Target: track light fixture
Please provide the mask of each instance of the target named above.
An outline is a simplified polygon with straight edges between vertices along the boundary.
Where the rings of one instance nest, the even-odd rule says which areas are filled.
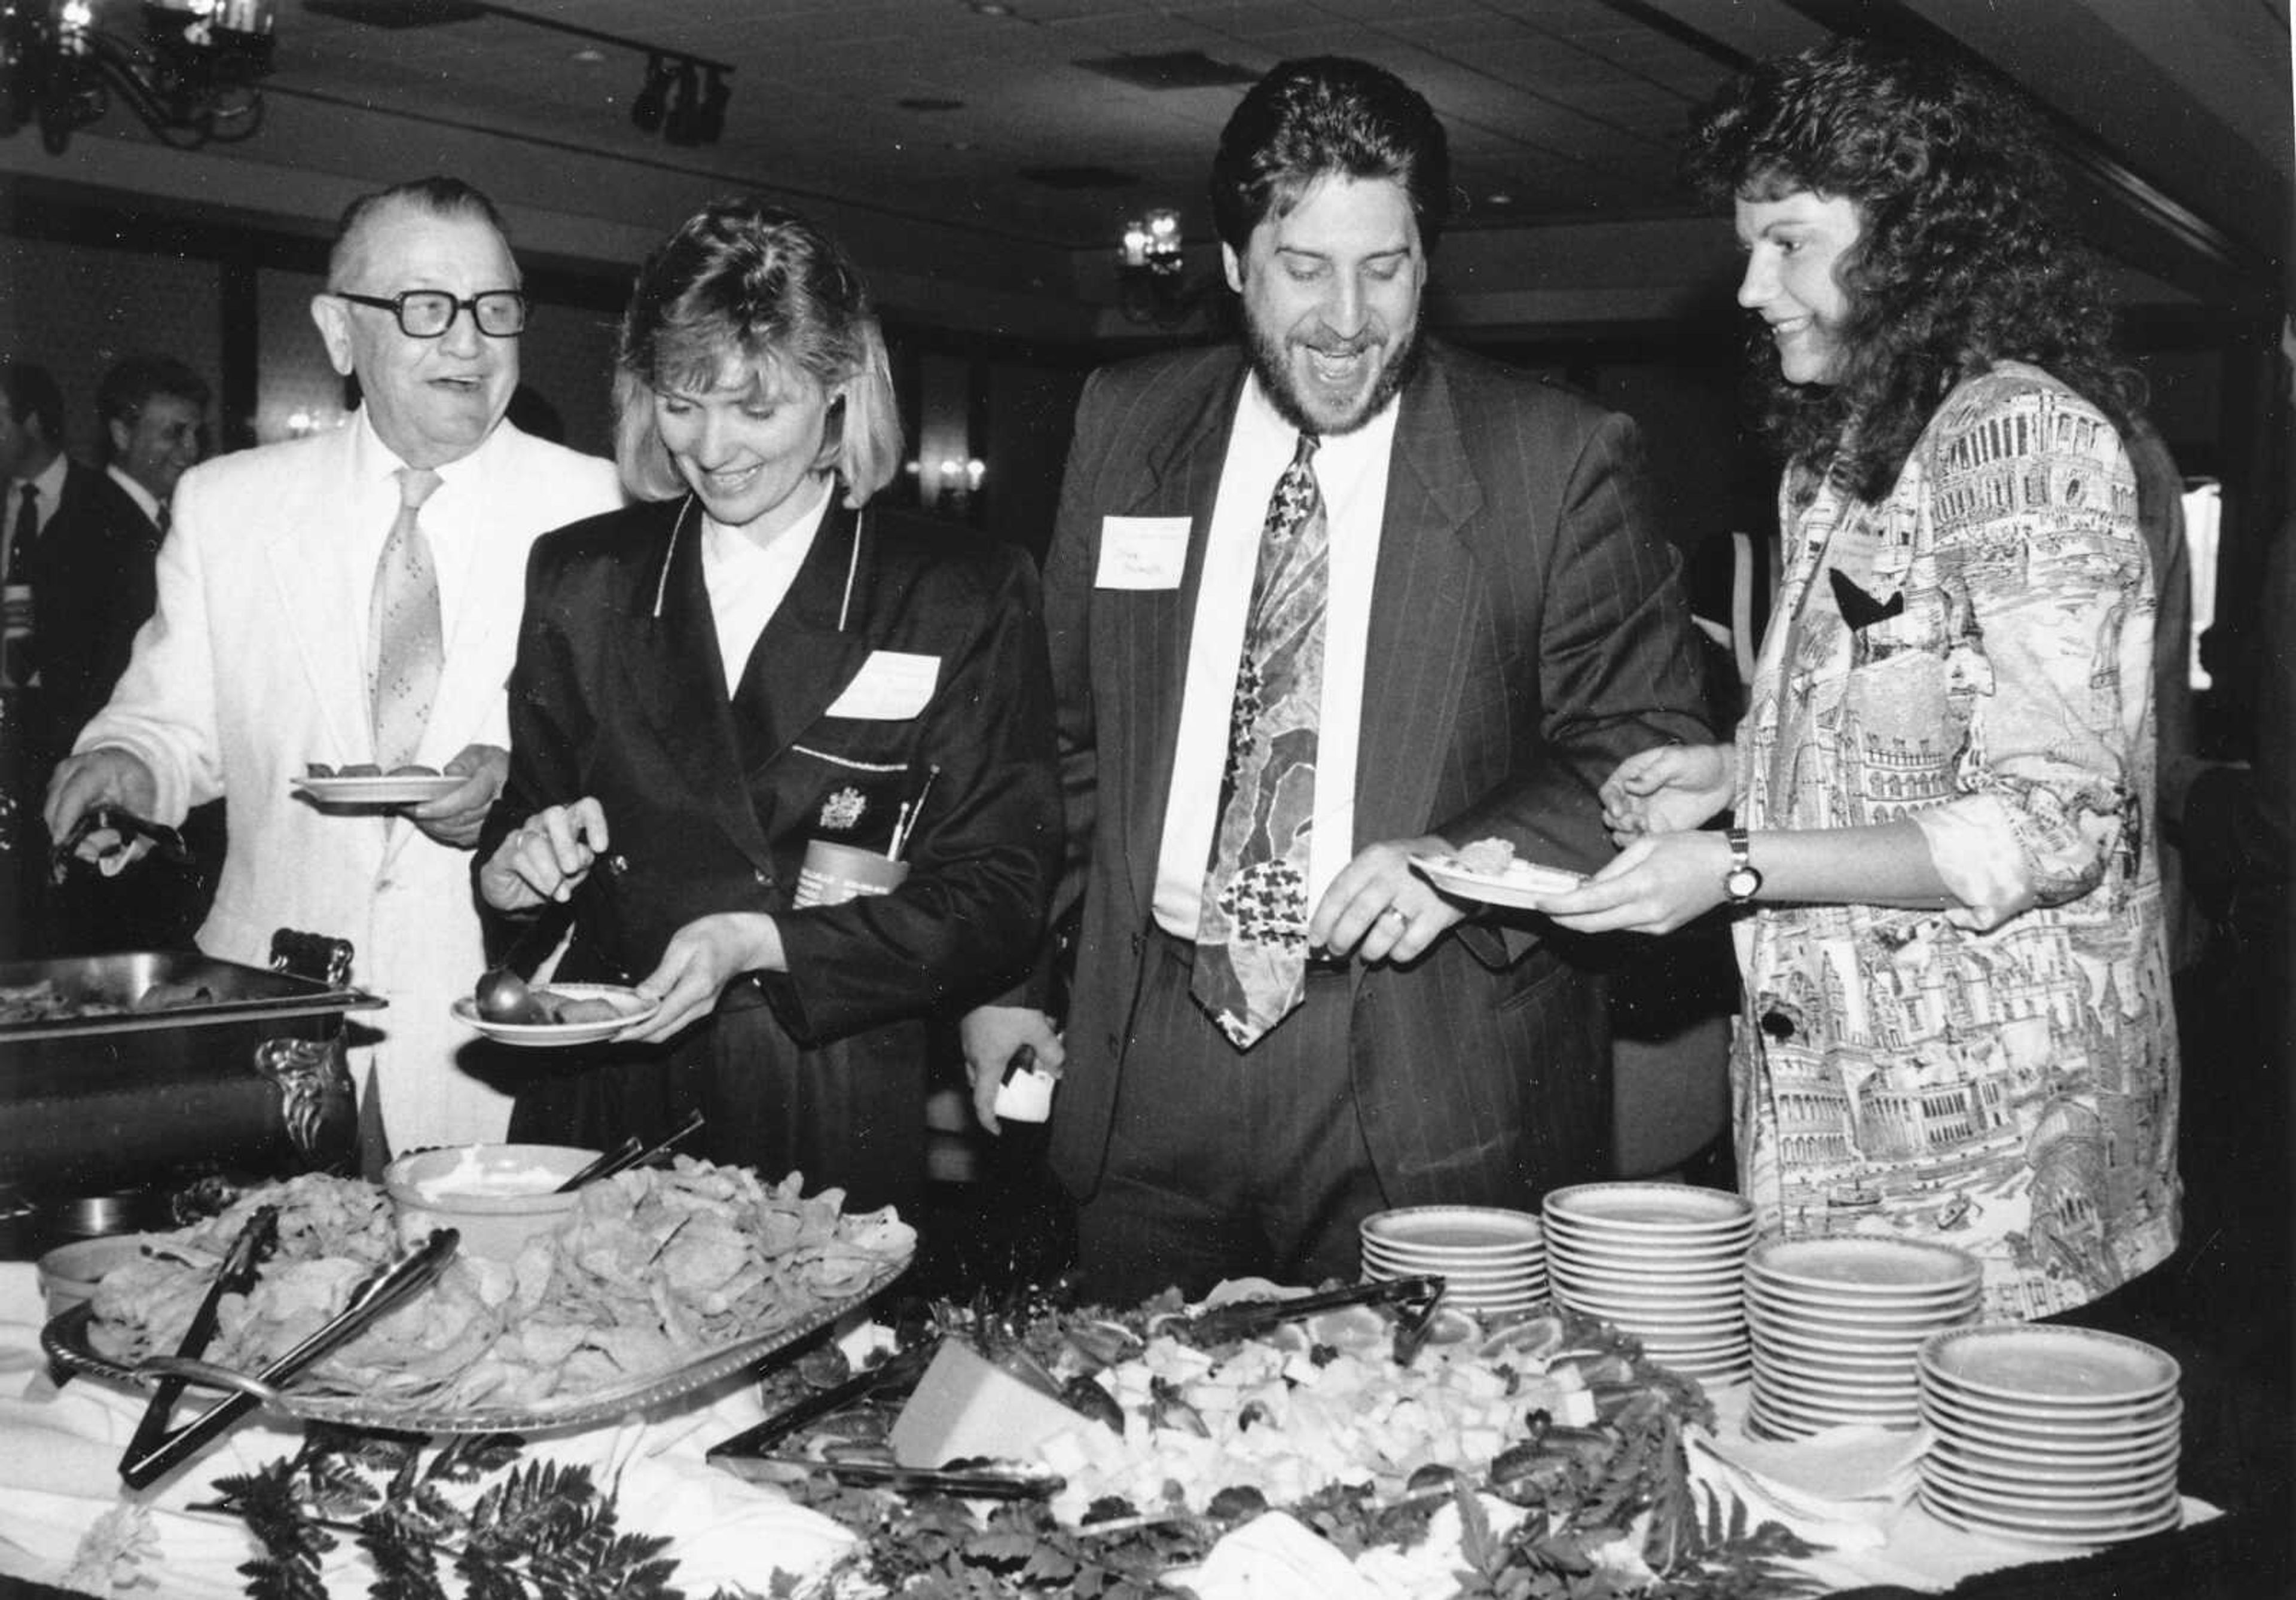
[[[636,38],[483,0],[472,0],[486,14],[636,52],[645,57],[644,77],[628,108],[632,125],[644,135],[661,134],[669,144],[687,146],[713,144],[722,136],[731,90],[726,79],[734,69],[728,64]],[[0,0],[1,8],[17,0]]]
[[[671,70],[662,55],[649,54],[643,86],[631,103],[630,120],[640,131],[650,134],[660,131],[664,124],[668,100],[672,83]]]

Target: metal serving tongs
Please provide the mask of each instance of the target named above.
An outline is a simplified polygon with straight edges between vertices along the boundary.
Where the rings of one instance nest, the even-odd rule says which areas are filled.
[[[118,837],[116,844],[98,859],[108,860],[125,853],[138,838],[150,841],[157,853],[172,863],[186,866],[195,865],[195,858],[176,829],[158,824],[119,806],[104,803],[91,807],[54,845],[50,855],[51,881],[62,882],[82,842],[92,833],[109,830]]]
[[[785,1483],[792,1473],[819,1473],[848,1484],[986,1499],[1041,1499],[1060,1492],[1066,1481],[1056,1474],[1009,1467],[913,1467],[882,1459],[812,1456],[777,1448],[800,1429],[879,1393],[899,1393],[915,1388],[943,1342],[937,1336],[913,1344],[838,1384],[790,1404],[751,1428],[710,1447],[705,1456],[709,1464],[747,1480]]]
[[[178,1360],[194,1360],[202,1357],[216,1331],[221,1302],[227,1294],[250,1292],[261,1264],[276,1245],[278,1208],[266,1205],[254,1211],[231,1246],[211,1285],[195,1310],[174,1357]],[[179,1374],[160,1378],[123,1456],[123,1465],[147,1456],[168,1439],[168,1424],[189,1381]]]
[[[1390,1305],[1398,1317],[1393,1357],[1399,1365],[1410,1365],[1423,1346],[1447,1281],[1442,1276],[1423,1274],[1287,1298],[1234,1301],[1195,1315],[1185,1324],[1193,1337],[1210,1343],[1249,1338],[1284,1323],[1333,1309],[1359,1305]]]
[[[426,1243],[369,1276],[354,1290],[344,1310],[253,1377],[184,1355],[147,1359],[138,1370],[167,1381],[186,1381],[234,1391],[196,1417],[168,1433],[163,1410],[155,1423],[150,1407],[119,1468],[123,1481],[131,1489],[148,1485],[209,1444],[258,1405],[278,1402],[281,1390],[302,1372],[428,1287],[450,1261],[459,1245],[459,1234],[452,1228],[435,1231]],[[228,1259],[209,1298],[219,1302],[234,1259]],[[243,1232],[232,1254],[234,1259],[248,1235]]]

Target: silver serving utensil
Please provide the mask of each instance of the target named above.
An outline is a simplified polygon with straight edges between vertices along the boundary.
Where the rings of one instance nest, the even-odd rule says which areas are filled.
[[[652,1146],[642,1146],[638,1136],[629,1136],[622,1144],[577,1171],[560,1185],[555,1193],[570,1193],[590,1183],[647,1163],[668,1152],[673,1145],[705,1126],[704,1114],[697,1110],[666,1137]]]
[[[92,806],[54,845],[50,857],[51,881],[62,882],[82,842],[94,833],[108,831],[115,834],[117,842],[102,855],[103,860],[127,851],[137,839],[148,840],[161,857],[179,866],[193,866],[195,859],[176,829],[155,823],[121,807],[107,803]]]
[[[275,1402],[282,1389],[305,1370],[428,1287],[452,1259],[459,1244],[459,1234],[452,1228],[435,1231],[425,1244],[370,1276],[355,1289],[344,1310],[255,1376],[234,1373],[197,1358],[156,1358],[142,1364],[141,1371],[165,1378],[179,1378],[234,1390],[198,1416],[139,1453],[132,1444],[119,1470],[128,1488],[144,1488],[199,1451],[258,1405]]]
[[[1398,1359],[1406,1362],[1415,1352],[1446,1283],[1441,1276],[1423,1275],[1398,1278],[1289,1298],[1234,1301],[1190,1317],[1185,1325],[1193,1337],[1211,1342],[1246,1338],[1282,1324],[1327,1310],[1358,1305],[1392,1304],[1398,1308],[1406,1326],[1417,1326],[1413,1343],[1406,1348],[1398,1344]]]

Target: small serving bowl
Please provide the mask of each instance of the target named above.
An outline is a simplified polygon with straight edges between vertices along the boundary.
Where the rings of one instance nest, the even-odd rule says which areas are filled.
[[[438,1228],[453,1227],[460,1232],[462,1254],[512,1263],[529,1238],[549,1233],[572,1214],[578,1194],[554,1193],[558,1186],[599,1157],[596,1150],[535,1144],[496,1144],[436,1148],[400,1156],[385,1168],[382,1185],[395,1206],[400,1235],[411,1244]]]
[[[94,1297],[101,1279],[109,1272],[138,1258],[148,1235],[126,1234],[77,1240],[50,1250],[38,1258],[37,1276],[49,1318],[56,1317]]]

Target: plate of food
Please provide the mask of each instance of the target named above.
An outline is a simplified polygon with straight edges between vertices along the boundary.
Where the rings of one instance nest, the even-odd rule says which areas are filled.
[[[1517,908],[1541,910],[1553,898],[1574,889],[1586,879],[1584,873],[1519,860],[1510,841],[1496,838],[1479,841],[1449,856],[1414,856],[1411,863],[1441,891],[1465,898]]]
[[[845,1213],[839,1191],[802,1195],[796,1176],[768,1186],[750,1170],[678,1158],[670,1169],[636,1169],[584,1187],[580,1204],[551,1233],[529,1241],[516,1265],[458,1254],[430,1286],[264,1400],[277,1414],[350,1426],[453,1435],[594,1425],[685,1395],[741,1371],[863,1305],[902,1275],[914,1251],[915,1232],[891,1210]],[[278,1242],[238,1312],[226,1319],[206,1359],[227,1374],[258,1372],[336,1309],[359,1277],[403,1251],[406,1225],[381,1187],[363,1181],[315,1173],[252,1191],[218,1217],[144,1242],[142,1260],[106,1274],[94,1299],[49,1321],[41,1335],[44,1350],[68,1371],[144,1388],[162,1375],[145,1363],[173,1350],[227,1247],[258,1205],[278,1208]]]
[[[338,767],[315,762],[308,764],[305,774],[292,780],[292,787],[316,802],[332,806],[389,807],[422,803],[452,792],[467,780],[462,775],[443,774],[429,767],[409,766],[386,773],[370,763]]]
[[[604,1041],[653,1016],[660,1004],[627,986],[583,982],[560,982],[531,987],[528,996],[545,1021],[508,1022],[490,1021],[480,1013],[472,996],[460,996],[451,1004],[453,1016],[490,1039],[521,1047],[558,1047]]]

